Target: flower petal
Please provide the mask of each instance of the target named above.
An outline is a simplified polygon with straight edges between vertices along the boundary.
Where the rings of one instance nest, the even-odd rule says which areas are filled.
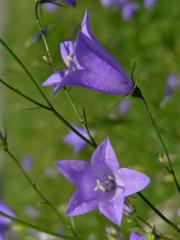
[[[94,210],[98,208],[98,206],[97,201],[85,201],[81,193],[77,190],[72,197],[69,203],[66,216],[75,216],[84,214]]]
[[[114,196],[111,200],[105,201],[103,201],[99,203],[99,208],[100,212],[113,222],[116,224],[120,225],[122,220],[123,211],[124,205],[124,198],[121,190],[117,190],[116,194]]]
[[[140,191],[146,187],[150,182],[150,178],[143,174],[144,173],[137,172],[137,171],[125,168],[119,168],[121,169],[117,170],[119,175],[123,179],[125,184],[124,193],[123,193],[125,197],[133,194]]]
[[[75,53],[77,60],[83,68],[91,73],[95,73],[96,78],[91,80],[89,88],[93,89],[97,89],[97,91],[101,91],[112,94],[117,94],[128,95],[134,88],[134,83],[125,72],[119,64],[115,64],[116,62],[110,55],[104,52],[103,48],[99,47],[96,41],[93,41],[87,37],[87,36],[80,32],[77,39],[75,47]]]
[[[90,165],[88,162],[79,160],[62,160],[60,161],[56,161],[56,165],[57,165],[59,170],[64,176],[66,178],[72,183],[76,185],[77,185],[80,180],[81,182],[81,176],[80,176],[85,169]]]
[[[62,79],[61,72],[56,72],[52,74],[43,84],[43,86],[53,86],[61,82]]]
[[[68,67],[73,67],[71,66],[73,62],[74,50],[74,42],[72,41],[65,41],[60,44],[60,48],[61,56],[64,62]]]
[[[129,78],[127,74],[124,70],[120,63],[101,45],[95,37],[92,31],[90,26],[88,13],[86,10],[85,15],[82,24],[81,28],[81,32],[89,38],[89,42],[92,48],[96,53],[97,54],[115,68],[119,71],[123,72],[126,77]],[[131,79],[128,80],[132,81]]]
[[[111,168],[119,168],[119,163],[117,159],[116,155],[109,139],[110,138],[106,138],[97,148],[93,154],[92,158],[91,160],[93,165],[98,164],[96,163],[101,163],[106,162],[107,165]]]

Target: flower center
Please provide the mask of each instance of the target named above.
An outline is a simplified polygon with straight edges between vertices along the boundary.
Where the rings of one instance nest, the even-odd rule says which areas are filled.
[[[102,180],[96,179],[96,185],[94,189],[94,191],[98,191],[99,190],[103,192],[108,192],[114,189],[115,185],[115,182],[113,177],[112,176],[108,176],[108,178]]]

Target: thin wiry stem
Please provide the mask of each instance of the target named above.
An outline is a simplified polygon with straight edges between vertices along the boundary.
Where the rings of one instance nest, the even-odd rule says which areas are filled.
[[[138,192],[139,197],[153,210],[156,214],[168,224],[174,228],[177,232],[180,232],[180,231],[179,227],[172,222],[159,211],[146,197],[140,192]]]
[[[158,128],[151,112],[147,103],[146,99],[143,96],[142,100],[149,116],[156,132],[162,146],[165,152],[167,159],[169,167],[167,168],[166,166],[166,168],[168,171],[172,176],[174,180],[174,182],[179,193],[180,193],[180,186],[179,184],[174,170],[173,167],[168,151],[163,139]]]
[[[56,208],[44,195],[39,189],[36,184],[32,181],[26,172],[23,168],[19,161],[17,159],[11,152],[8,148],[4,150],[6,151],[5,152],[11,157],[18,167],[28,182],[37,194],[38,194],[45,204],[47,204],[60,219],[65,223],[66,223],[63,217]]]
[[[11,216],[7,214],[2,212],[1,210],[0,212],[0,216],[1,216],[5,217],[9,219],[15,223],[22,226],[28,227],[36,231],[45,233],[51,236],[59,238],[68,239],[76,239],[75,237],[71,236],[64,235],[62,234],[47,230],[47,228],[45,229],[39,226],[32,224],[17,217]]]
[[[180,194],[180,186],[179,184],[174,170],[173,167],[169,154],[168,150],[164,141],[162,137],[158,127],[154,118],[147,102],[145,98],[142,94],[140,89],[136,86],[133,92],[132,91],[132,96],[135,97],[136,97],[142,100],[146,110],[148,114],[152,124],[155,130],[159,140],[161,144],[167,158],[168,166],[164,164],[163,165],[166,169],[172,176],[177,189]]]

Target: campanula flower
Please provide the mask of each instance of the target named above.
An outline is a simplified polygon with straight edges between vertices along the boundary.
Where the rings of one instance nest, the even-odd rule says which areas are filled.
[[[75,153],[78,154],[82,149],[86,147],[87,143],[84,141],[78,136],[73,132],[71,130],[68,135],[65,137],[64,142],[64,143],[72,146]],[[82,128],[80,128],[74,125],[75,129],[85,137],[88,139],[89,139],[89,137],[85,130]],[[93,135],[93,133],[91,130],[91,134]]]
[[[9,231],[10,229],[10,224],[13,222],[5,217],[1,216],[0,217],[0,240],[3,240],[4,238],[5,233]],[[0,211],[11,216],[15,216],[14,212],[10,209],[10,207],[3,202],[1,200],[0,205]]]
[[[81,29],[75,42],[71,42],[64,53],[62,53],[62,45],[61,48],[61,54],[64,61],[68,68],[68,69],[57,72],[52,75],[44,82],[43,86],[50,86],[55,85],[54,93],[66,86],[77,86],[85,88],[110,94],[127,95],[133,92],[134,88],[134,81],[130,78],[121,65],[96,39],[92,32],[89,22],[88,14],[86,11],[82,24]],[[66,57],[66,52],[70,53]]]
[[[146,237],[143,236],[136,232],[132,232],[130,235],[129,240],[146,240]]]
[[[150,183],[150,179],[144,174],[134,170],[126,168],[120,166],[115,153],[108,138],[99,145],[93,154],[90,162],[88,161],[67,160],[57,161],[56,163],[60,171],[72,184],[76,185],[77,189],[71,199],[68,206],[67,211],[67,216],[74,216],[84,214],[97,209],[104,215],[116,224],[120,225],[122,218],[125,200],[125,198],[134,194],[142,190]]]
[[[43,5],[45,9],[49,12],[55,12],[58,6],[56,4],[52,3],[44,3]]]

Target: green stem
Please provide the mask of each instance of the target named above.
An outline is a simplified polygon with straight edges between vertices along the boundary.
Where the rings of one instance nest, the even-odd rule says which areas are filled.
[[[0,215],[9,219],[13,221],[13,222],[22,226],[28,227],[36,231],[42,232],[52,236],[55,237],[60,238],[60,237],[64,239],[75,239],[75,237],[65,235],[53,232],[45,229],[38,226],[25,221],[19,218],[11,216],[7,214],[0,211]]]
[[[26,179],[31,186],[37,194],[38,194],[45,204],[47,204],[53,211],[64,223],[65,224],[67,224],[63,217],[55,207],[43,194],[38,188],[36,185],[30,178],[26,172],[23,168],[20,163],[16,158],[9,150],[10,149],[6,148],[5,151],[14,161]]]
[[[23,63],[17,56],[10,48],[3,40],[3,39],[0,38],[0,42],[6,49],[15,59],[19,64],[31,80],[35,86],[38,90],[41,95],[47,103],[50,107],[51,105],[51,104],[48,99],[45,95],[41,89],[32,75],[27,68]]]
[[[64,118],[63,117],[62,115],[58,113],[56,109],[51,105],[51,107],[48,107],[34,100],[17,89],[14,88],[5,82],[4,80],[0,79],[0,81],[1,83],[12,91],[19,95],[27,100],[28,100],[33,103],[42,108],[47,110],[51,112],[65,125],[71,130],[84,141],[92,147],[94,147],[94,144],[85,137],[78,131]]]
[[[138,192],[139,197],[153,210],[156,214],[168,224],[174,228],[177,232],[180,232],[180,231],[179,227],[172,222],[161,213],[148,199],[140,192]]]
[[[168,171],[172,176],[174,180],[174,182],[179,193],[180,193],[180,186],[179,184],[174,170],[172,164],[167,148],[162,137],[158,128],[151,112],[147,103],[146,99],[143,97],[141,98],[143,102],[148,114],[156,132],[162,146],[165,152],[169,166],[169,168],[166,168]]]
[[[18,89],[15,88],[10,85],[4,81],[5,80],[0,79],[0,82],[8,88],[14,92],[15,92],[20,95],[20,96],[33,103],[41,108],[43,108],[47,110],[51,110],[51,108],[43,104],[42,104],[26,95]]]

